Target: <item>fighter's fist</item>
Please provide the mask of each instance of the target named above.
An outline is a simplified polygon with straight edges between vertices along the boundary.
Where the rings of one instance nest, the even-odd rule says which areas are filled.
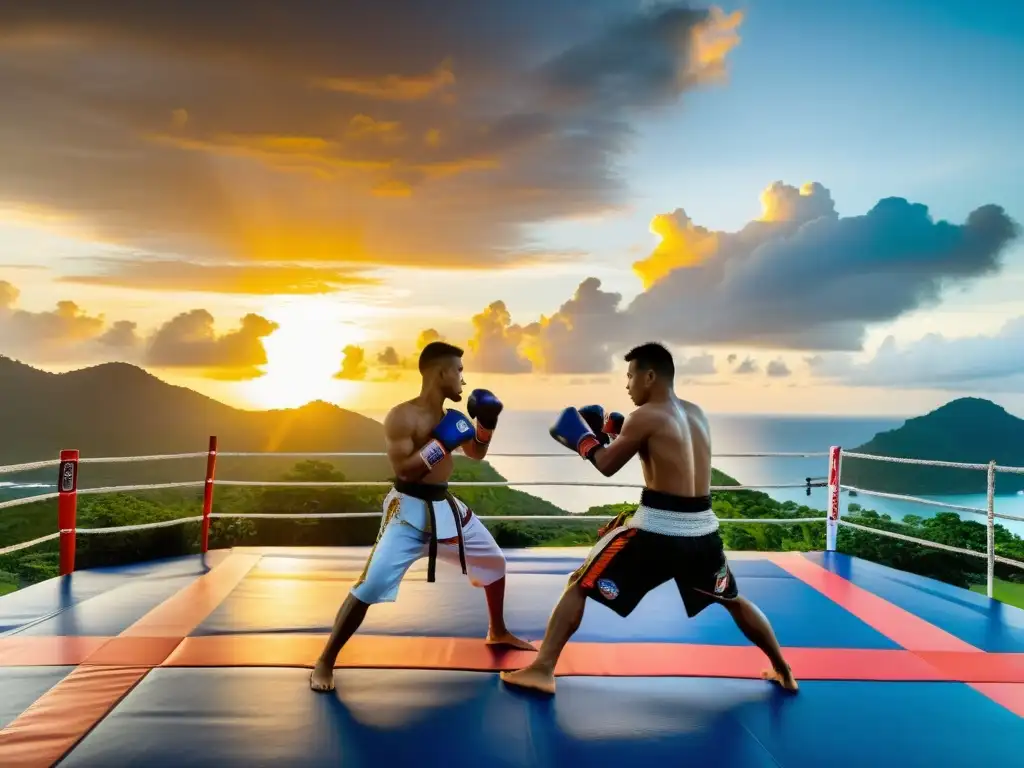
[[[418,452],[429,470],[449,455],[462,444],[474,438],[475,430],[464,415],[454,409],[448,409],[432,433],[432,439]]]
[[[590,460],[597,449],[601,447],[601,443],[590,429],[577,408],[569,407],[563,410],[554,424],[550,427],[549,432],[553,438],[568,448],[577,452],[583,458]]]
[[[476,438],[479,443],[489,443],[493,431],[496,427],[499,415],[503,409],[503,403],[491,392],[484,389],[474,389],[469,396],[467,403],[467,410],[470,417],[476,419],[477,425]]]
[[[612,437],[617,437],[621,432],[624,421],[624,415],[618,412],[610,412],[602,426],[603,433]]]
[[[590,429],[595,435],[602,445],[607,445],[610,441],[604,430],[606,422],[605,412],[602,406],[594,404],[595,405],[588,405],[578,409],[580,415]]]

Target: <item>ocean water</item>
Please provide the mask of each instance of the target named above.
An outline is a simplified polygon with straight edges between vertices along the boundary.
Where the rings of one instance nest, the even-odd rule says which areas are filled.
[[[871,418],[711,415],[710,419],[715,457],[713,465],[746,485],[801,483],[807,478],[824,479],[828,470],[828,456],[809,458],[767,457],[723,457],[729,453],[802,452],[827,453],[830,446],[837,445],[851,449],[871,439],[877,432],[897,428],[904,420],[896,418]],[[555,442],[547,431],[555,416],[554,412],[505,411],[494,437],[488,460],[508,481],[544,481],[547,485],[517,486],[574,514],[598,505],[619,502],[636,503],[640,496],[640,487],[608,487],[644,484],[638,459],[631,460],[614,478],[604,478],[587,463]],[[844,513],[851,501],[899,520],[907,513],[927,517],[943,510],[932,506],[859,495],[853,499],[844,491],[840,499]],[[780,501],[790,500],[821,510],[826,509],[827,488],[812,488],[809,497],[803,487],[790,489],[764,489],[767,494]],[[5,477],[0,482],[0,500],[52,491],[54,487],[43,485],[22,486]],[[937,501],[985,509],[984,475],[979,472],[979,494],[955,496],[924,496]],[[1024,517],[1024,494],[996,496],[995,511]],[[998,521],[1010,530],[1024,537],[1024,521]],[[985,515],[958,511],[962,519],[985,522]],[[507,457],[506,453],[557,454],[553,457]],[[382,421],[384,413],[367,413],[371,417]],[[592,485],[557,485],[564,482],[585,483]]]
[[[827,453],[832,444],[851,449],[871,439],[878,432],[899,427],[904,419],[784,416],[712,415],[710,419],[714,454],[714,466],[746,485],[803,483],[805,478],[826,479],[828,470],[828,456],[809,458],[771,457],[725,457],[720,454],[739,453]],[[612,478],[604,478],[587,463],[557,444],[547,432],[555,414],[546,412],[504,412],[490,450],[490,461],[509,481],[530,480],[536,481],[644,484],[639,459],[634,459]],[[641,489],[550,485],[522,488],[571,512],[582,512],[595,505],[618,502],[638,502]],[[845,491],[840,495],[843,513],[851,502],[898,519],[908,514],[929,517],[943,510],[932,506],[859,495],[852,498]],[[809,497],[804,488],[764,490],[770,496],[780,501],[791,500],[823,511],[827,505],[827,488],[812,488]],[[949,496],[922,496],[936,501],[985,509],[986,497],[984,491],[975,495]],[[995,510],[1024,517],[1024,495],[996,496]],[[545,458],[501,457],[502,453],[560,453],[565,457]],[[1024,536],[1024,522],[1000,521],[1007,529]],[[961,518],[985,522],[985,516],[959,511]],[[979,488],[984,489],[985,477],[979,472]]]

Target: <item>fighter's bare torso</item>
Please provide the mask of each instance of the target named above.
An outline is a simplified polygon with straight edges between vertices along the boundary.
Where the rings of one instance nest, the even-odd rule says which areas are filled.
[[[432,437],[432,432],[444,415],[444,411],[430,408],[415,400],[409,400],[396,405],[387,415],[384,422],[387,446],[387,453],[395,476],[400,479],[414,479],[402,477],[399,468],[412,454],[420,450]],[[418,483],[448,483],[453,471],[453,458],[449,455],[434,466],[428,474],[415,478]]]
[[[688,497],[709,496],[711,481],[711,449],[710,432],[706,417],[700,407],[692,403],[674,398],[666,402],[646,403],[630,414],[629,419],[639,421],[647,436],[638,452],[641,461],[646,486],[652,490]]]

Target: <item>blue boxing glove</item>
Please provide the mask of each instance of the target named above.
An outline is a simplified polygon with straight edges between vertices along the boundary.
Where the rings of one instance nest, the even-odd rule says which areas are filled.
[[[569,407],[562,411],[554,425],[548,430],[553,438],[567,447],[577,452],[581,457],[592,461],[594,453],[602,446],[595,434],[588,426],[583,417],[577,409]]]
[[[432,439],[419,451],[419,455],[426,465],[429,471],[457,448],[475,437],[475,431],[466,416],[456,410],[448,409],[432,432]]]
[[[606,418],[604,408],[599,405],[588,405],[578,409],[579,413],[587,425],[604,447],[609,443],[609,438],[605,433]]]
[[[503,403],[491,392],[484,389],[474,389],[469,396],[467,403],[467,411],[470,418],[476,420],[476,441],[485,444],[490,442],[492,434],[497,425],[498,417],[503,409]]]

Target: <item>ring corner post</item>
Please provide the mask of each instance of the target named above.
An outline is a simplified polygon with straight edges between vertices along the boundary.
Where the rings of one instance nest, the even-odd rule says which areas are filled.
[[[987,564],[986,580],[987,584],[987,595],[990,599],[994,597],[994,576],[995,554],[994,519],[994,498],[996,475],[996,460],[989,462],[987,473],[987,503],[986,514],[987,542],[986,546]]]
[[[836,551],[837,545],[837,534],[840,515],[840,478],[842,450],[840,446],[831,446],[829,453],[828,491],[828,504],[826,524],[826,550],[832,552]]]
[[[59,575],[64,576],[73,573],[75,569],[76,547],[77,485],[79,454],[78,449],[60,450],[58,480],[58,520],[59,542]]]
[[[209,540],[210,517],[212,510],[213,494],[215,479],[215,473],[217,449],[217,436],[209,436],[209,442],[202,512],[201,535],[201,552],[205,554],[208,550]]]

